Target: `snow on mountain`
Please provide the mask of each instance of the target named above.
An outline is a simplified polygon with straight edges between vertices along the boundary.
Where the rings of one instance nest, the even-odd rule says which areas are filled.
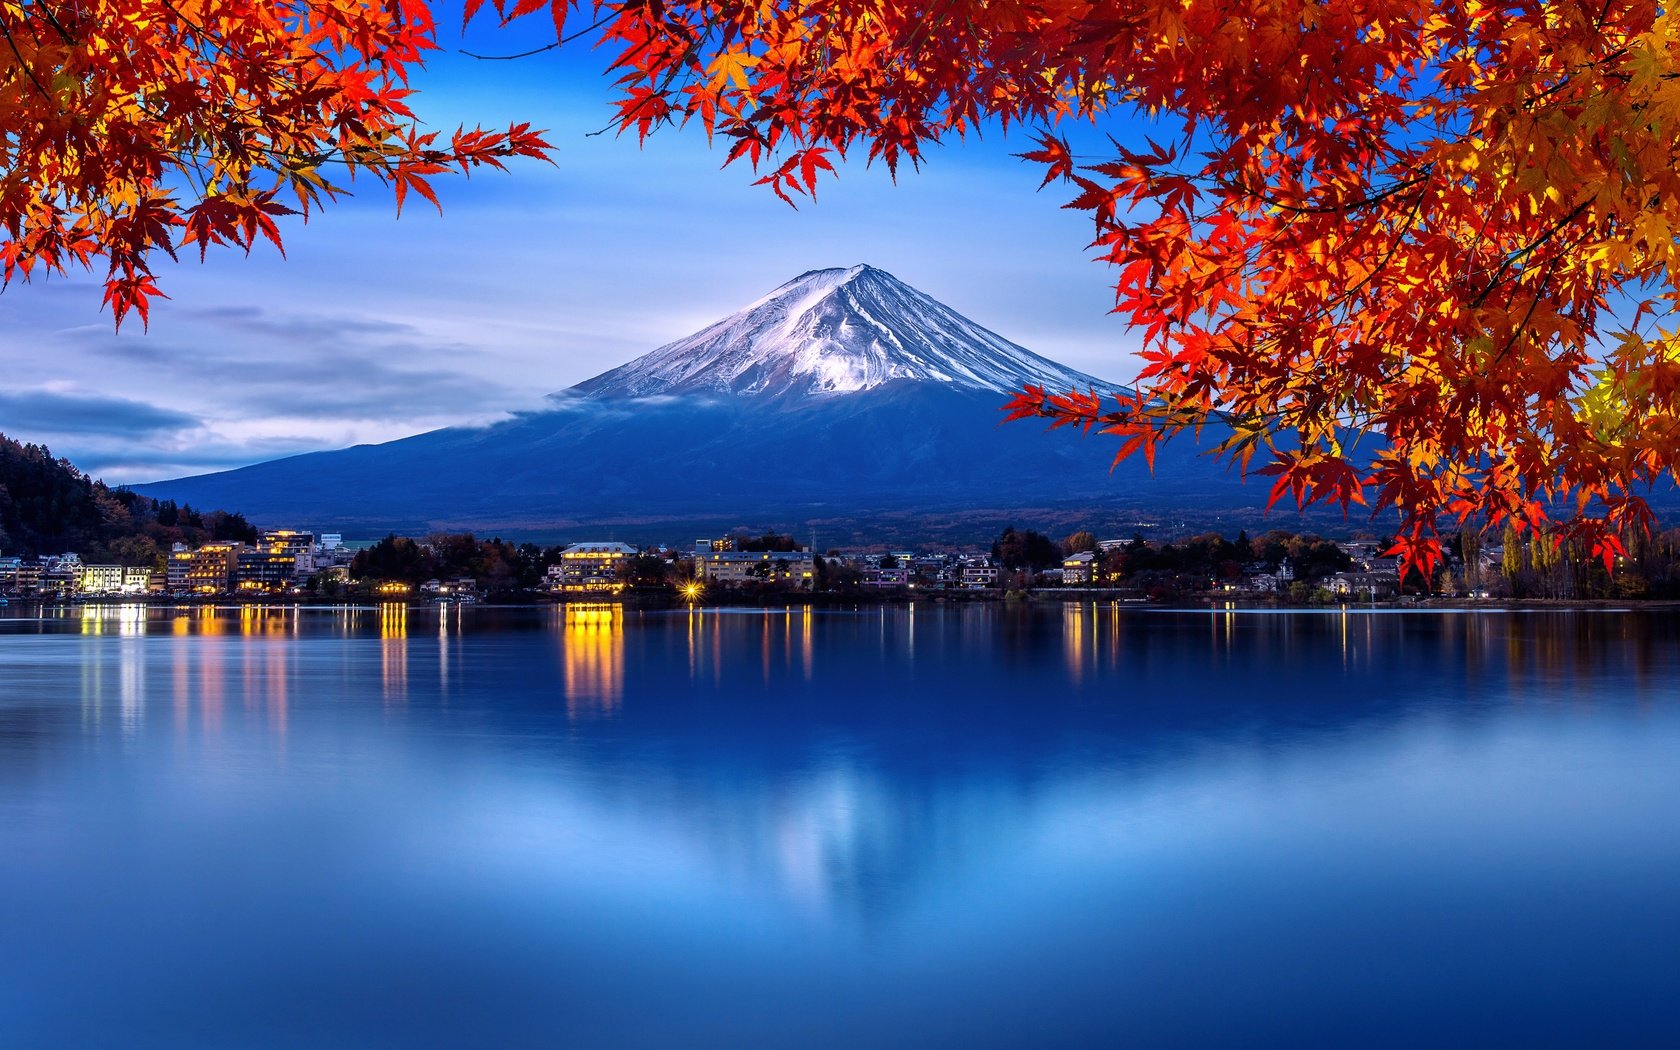
[[[666,345],[628,363],[577,385],[559,396],[629,398],[690,393],[721,393],[759,397],[792,397],[854,393],[899,380],[929,381],[973,390],[1010,391],[1028,382],[1063,390],[1075,387],[1109,389],[1111,385],[1035,354],[974,323],[884,271],[861,264],[847,269],[814,270],[798,276],[745,308],[688,337]]]

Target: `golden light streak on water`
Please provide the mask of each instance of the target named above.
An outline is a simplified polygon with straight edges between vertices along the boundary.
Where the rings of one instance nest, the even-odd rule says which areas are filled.
[[[691,681],[695,680],[697,675],[697,661],[696,636],[697,614],[694,606],[690,604],[687,611],[687,650],[689,677]]]
[[[449,690],[450,626],[451,605],[443,605],[438,608],[438,664],[440,697],[447,705]],[[460,606],[456,605],[452,607],[458,611]]]
[[[199,696],[201,729],[207,737],[217,736],[221,733],[224,695],[223,689],[226,678],[223,665],[226,644],[218,640],[214,642],[202,642],[197,646],[199,675]],[[222,621],[216,617],[216,609],[206,607],[200,610],[200,633],[220,636]]]
[[[138,634],[131,636],[129,631],[125,630],[119,654],[119,697],[122,729],[125,737],[131,737],[138,733],[144,722],[145,647],[142,638]],[[143,607],[139,609],[141,616],[136,622],[142,631],[145,624]],[[129,621],[122,621],[125,627]]]
[[[283,751],[289,727],[289,690],[290,658],[294,650],[287,645],[272,645],[266,648],[265,678],[268,722],[276,737],[279,746]]]
[[[610,716],[622,700],[624,668],[623,608],[615,604],[567,604],[563,616],[563,674],[567,709],[569,717]]]
[[[808,681],[812,680],[813,674],[813,618],[811,606],[803,606],[801,611],[802,625],[802,638],[801,647],[804,678]]]
[[[1348,668],[1350,662],[1348,634],[1348,608],[1344,605],[1341,610],[1339,619],[1340,645],[1342,664],[1344,671]]]
[[[1064,605],[1063,614],[1064,661],[1071,685],[1079,685],[1083,681],[1085,666],[1085,611],[1082,605],[1070,604]]]
[[[379,620],[381,651],[381,672],[384,699],[386,703],[407,701],[407,672],[408,606],[404,603],[384,603],[379,606]]]

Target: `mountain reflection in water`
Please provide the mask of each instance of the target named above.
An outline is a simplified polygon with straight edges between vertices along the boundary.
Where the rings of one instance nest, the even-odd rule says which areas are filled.
[[[1680,845],[1665,830],[1680,799],[1679,619],[1660,614],[1166,611],[1073,603],[1045,608],[977,605],[646,611],[606,604],[527,609],[82,606],[0,618],[0,957],[0,1031],[28,1045],[74,1042],[263,1043],[327,1042],[685,1044],[1174,1043],[1662,1041],[1679,1030],[1672,991],[1680,986]]]

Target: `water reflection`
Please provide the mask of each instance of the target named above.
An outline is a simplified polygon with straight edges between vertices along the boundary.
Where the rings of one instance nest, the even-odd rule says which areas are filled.
[[[1070,604],[1063,608],[1063,628],[1065,663],[1069,680],[1076,684],[1082,680],[1087,659],[1086,646],[1086,630],[1089,610],[1084,605]]]
[[[381,660],[381,676],[384,698],[387,703],[404,702],[408,699],[408,627],[409,607],[403,603],[383,603],[378,608],[378,624]]]
[[[563,633],[561,645],[564,693],[568,715],[575,718],[584,715],[608,716],[619,706],[624,691],[624,609],[618,604],[566,604],[559,615]]]
[[[88,635],[117,634],[127,636],[136,636],[146,633],[148,607],[142,604],[123,604],[119,605],[86,605],[81,608],[81,634]]]
[[[557,1003],[564,1017],[644,1015],[650,970],[670,989],[712,976],[744,987],[729,1018],[748,1019],[808,987],[845,1006],[848,1045],[936,1041],[1092,1044],[1121,1029],[1193,1046],[1242,1042],[1242,1031],[1185,1032],[1217,986],[1244,1002],[1282,1003],[1300,986],[1360,1017],[1371,1000],[1443,1003],[1499,972],[1528,987],[1582,987],[1533,975],[1534,959],[1594,959],[1600,987],[1663,971],[1648,950],[1621,964],[1605,946],[1643,908],[1646,931],[1675,925],[1680,849],[1661,830],[1680,794],[1671,755],[1680,744],[1680,622],[1662,616],[1181,612],[1073,602],[1066,606],[642,611],[609,604],[559,608],[155,609],[143,616],[70,610],[43,623],[0,620],[0,807],[0,917],[11,941],[89,960],[166,957],[153,971],[222,978],[229,1013],[262,1013],[240,973],[311,973],[326,941],[351,954],[343,970],[392,974],[413,1002]],[[0,977],[46,982],[53,952],[0,948]],[[584,1043],[661,1045],[680,1040],[650,1019],[647,1039],[603,1027]],[[471,1017],[489,1043],[521,1043],[489,1005]],[[822,1041],[747,1027],[734,1045]],[[938,1010],[941,1026],[907,1035],[889,1025]],[[318,998],[369,987],[333,969]],[[1527,931],[1562,951],[1505,951]],[[387,1034],[427,1041],[399,1019]],[[142,872],[128,897],[115,872]],[[496,979],[463,991],[482,966]]]
[[[1174,659],[1190,654],[1209,667],[1232,668],[1266,663],[1293,664],[1306,660],[1318,677],[1330,658],[1339,676],[1356,677],[1396,670],[1417,659],[1459,669],[1464,683],[1475,683],[1491,676],[1525,690],[1576,692],[1593,690],[1594,675],[1627,672],[1640,687],[1661,685],[1672,669],[1667,648],[1680,632],[1680,622],[1665,615],[1607,611],[1436,611],[1411,613],[1359,607],[1287,612],[1221,606],[1204,612],[1152,610],[1093,603],[1068,603],[1060,608],[1063,677],[1074,686],[1110,667],[1128,663],[1135,668],[1163,658],[1159,642],[1166,641]],[[964,644],[1032,645],[1024,628],[975,623],[965,631]],[[1202,642],[1195,641],[1193,627],[1202,623]]]
[[[1513,702],[1544,695],[1598,697],[1598,679],[1614,674],[1646,700],[1673,694],[1677,621],[1657,615],[1568,612],[1405,614],[1359,608],[1283,614],[1228,608],[1197,612],[1145,610],[1104,603],[1068,603],[1053,611],[966,607],[938,610],[910,607],[827,614],[805,607],[758,610],[686,609],[668,614],[631,611],[614,604],[557,606],[551,613],[479,610],[470,631],[462,608],[416,609],[394,602],[370,608],[67,606],[38,620],[0,619],[0,631],[52,631],[70,627],[94,646],[115,642],[111,661],[85,660],[78,668],[91,723],[97,722],[100,696],[131,709],[148,687],[146,646],[119,644],[161,634],[190,647],[169,649],[173,700],[192,681],[189,698],[213,709],[227,686],[227,657],[233,655],[242,671],[241,692],[286,689],[286,662],[269,654],[254,663],[236,643],[286,644],[308,636],[377,637],[382,693],[392,701],[410,694],[413,661],[437,662],[426,691],[447,691],[461,682],[475,630],[494,632],[533,616],[553,615],[560,687],[573,714],[614,712],[632,692],[633,652],[661,661],[664,642],[677,640],[685,681],[712,689],[738,689],[748,667],[760,692],[815,682],[825,645],[851,659],[866,644],[876,665],[922,676],[958,661],[1011,675],[1018,664],[1041,676],[1045,643],[1056,648],[1055,688],[1079,694],[1160,690],[1170,696],[1178,687],[1160,680],[1164,668],[1196,666],[1202,689],[1257,688],[1253,675],[1269,666],[1290,666],[1295,679],[1333,690],[1416,670],[1449,669],[1456,689],[1496,688]],[[417,650],[410,620],[427,621]],[[202,644],[225,636],[237,645],[226,650]],[[657,661],[657,676],[669,675],[670,663]]]
[[[215,636],[227,633],[227,627],[231,621],[226,614],[226,610],[213,606],[205,605],[197,608],[197,618],[196,625],[199,635]]]
[[[239,634],[244,637],[285,637],[298,635],[302,610],[298,606],[289,606],[244,605],[239,607]]]
[[[438,677],[440,696],[447,700],[450,684],[450,658],[452,646],[459,637],[463,606],[457,604],[437,606],[437,629]]]
[[[691,607],[682,614],[686,641],[686,662],[690,681],[708,680],[714,686],[721,685],[731,664],[738,670],[743,653],[751,652],[761,684],[769,685],[795,673],[806,682],[812,680],[815,669],[814,619],[818,614],[809,606],[774,609],[710,609]],[[876,625],[881,646],[891,652],[901,639],[905,653],[915,651],[915,614],[912,610],[873,610],[868,614]]]
[[[264,697],[268,725],[275,736],[283,743],[288,733],[290,714],[290,685],[292,648],[282,645],[270,645],[262,649]]]
[[[139,732],[145,716],[146,674],[146,647],[141,637],[144,619],[135,621],[138,629],[125,632],[120,644],[119,700],[123,733],[128,738]]]

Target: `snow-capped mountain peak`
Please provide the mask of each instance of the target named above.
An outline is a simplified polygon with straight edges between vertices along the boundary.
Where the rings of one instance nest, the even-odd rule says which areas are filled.
[[[766,397],[846,394],[901,380],[931,382],[972,389],[1008,391],[1030,382],[1061,389],[1110,385],[1039,356],[987,330],[880,269],[861,266],[808,271],[711,326],[571,388],[566,394],[607,399],[691,393],[712,393]]]

